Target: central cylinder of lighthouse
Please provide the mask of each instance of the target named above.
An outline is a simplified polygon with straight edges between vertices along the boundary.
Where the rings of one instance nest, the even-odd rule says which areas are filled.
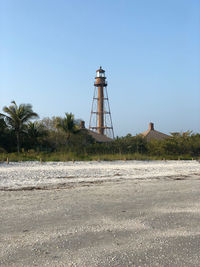
[[[105,126],[104,123],[105,123],[104,120],[105,111],[104,108],[104,87],[107,86],[106,78],[105,76],[105,72],[101,67],[96,71],[95,84],[94,82],[95,88],[96,86],[98,90],[97,105],[98,105],[97,110],[98,125],[97,130],[98,133],[104,135]]]
[[[99,134],[104,134],[104,91],[103,86],[99,86],[98,89],[98,130]]]

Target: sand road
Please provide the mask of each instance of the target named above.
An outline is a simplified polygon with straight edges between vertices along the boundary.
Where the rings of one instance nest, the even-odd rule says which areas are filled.
[[[106,181],[90,184],[79,184],[72,188],[24,191],[0,191],[0,266],[106,266],[200,266],[200,175],[196,175],[194,179],[186,177],[179,179],[175,177],[145,181],[130,179]]]

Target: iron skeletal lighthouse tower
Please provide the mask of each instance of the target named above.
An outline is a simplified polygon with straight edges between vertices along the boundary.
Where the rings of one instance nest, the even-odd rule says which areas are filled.
[[[105,71],[101,67],[96,71],[96,75],[94,85],[94,93],[91,112],[90,120],[89,129],[103,135],[106,135],[107,137],[114,138],[114,134],[111,115],[109,102],[107,90],[107,83],[105,75]]]

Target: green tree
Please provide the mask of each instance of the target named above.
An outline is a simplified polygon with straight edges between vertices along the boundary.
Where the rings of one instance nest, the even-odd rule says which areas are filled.
[[[27,128],[25,138],[25,143],[27,147],[28,148],[37,149],[42,146],[48,134],[47,130],[44,127],[39,121],[31,122],[31,121],[27,124]]]
[[[57,122],[56,126],[57,128],[63,130],[66,134],[67,138],[67,142],[68,144],[71,136],[71,135],[78,132],[78,128],[76,124],[74,119],[74,115],[71,113],[65,113],[65,117],[63,118],[57,118]]]
[[[34,112],[33,112],[31,104],[21,104],[18,106],[15,101],[12,101],[10,106],[9,107],[5,106],[3,109],[3,111],[7,114],[4,114],[0,113],[0,117],[3,118],[8,126],[9,127],[15,132],[17,143],[17,149],[18,153],[20,152],[21,142],[20,144],[21,139],[21,135],[25,132],[27,128],[27,124],[31,119],[39,117],[38,116],[38,114]]]

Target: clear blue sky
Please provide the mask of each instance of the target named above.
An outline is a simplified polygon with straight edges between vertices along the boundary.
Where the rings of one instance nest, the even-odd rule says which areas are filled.
[[[99,1],[93,0],[0,0],[0,109],[14,100],[18,103],[32,103],[34,111],[38,112],[41,118],[48,116],[64,116],[65,111],[74,113],[76,118],[83,118],[88,126],[92,101],[95,72],[100,65],[105,69],[108,82],[108,90],[114,127],[115,135],[135,134],[146,130],[150,121],[154,122],[156,129],[165,133],[190,130],[200,133],[200,0],[105,0]]]

